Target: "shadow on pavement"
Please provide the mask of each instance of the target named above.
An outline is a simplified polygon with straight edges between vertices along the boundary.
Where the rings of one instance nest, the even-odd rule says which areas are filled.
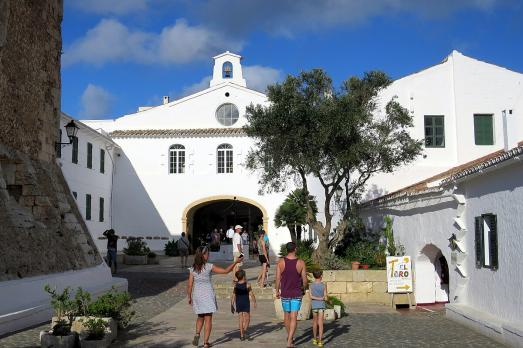
[[[262,322],[250,326],[247,332],[247,334],[252,340],[265,334],[272,333],[283,329],[283,325],[279,323],[266,322]],[[239,342],[240,336],[239,329],[235,329],[227,332],[221,337],[212,342],[212,345],[216,345],[223,344],[230,342],[233,340],[238,340]],[[244,343],[248,344],[248,341]]]
[[[350,329],[350,325],[346,324],[341,325],[337,320],[335,321],[324,321],[324,328],[323,343],[327,344],[332,341],[335,337],[345,335],[349,333]],[[295,344],[303,344],[307,343],[311,341],[313,336],[312,327],[309,325],[312,325],[312,319],[306,322],[309,326],[301,335],[295,338]]]

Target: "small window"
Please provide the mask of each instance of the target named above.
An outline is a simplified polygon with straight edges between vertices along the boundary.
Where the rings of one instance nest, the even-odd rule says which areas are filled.
[[[105,150],[101,149],[100,150],[100,173],[105,173]]]
[[[73,191],[72,194],[75,200],[77,199],[77,192]]]
[[[224,126],[230,126],[236,123],[239,117],[239,112],[237,108],[234,104],[228,103],[224,104],[223,104],[219,107],[218,108],[216,112],[216,117],[219,123],[223,125]]]
[[[90,194],[86,194],[86,220],[89,221],[91,220],[91,196]]]
[[[102,222],[104,221],[104,198],[100,197],[99,200],[99,221]]]
[[[185,172],[185,146],[178,144],[174,144],[169,149],[169,174],[180,174]]]
[[[72,163],[78,164],[78,139],[76,136],[74,139],[73,137],[72,148]]]
[[[497,228],[497,217],[493,214],[484,214],[475,218],[475,242],[476,264],[477,268],[489,268],[494,270],[498,270],[498,251]]]
[[[92,154],[93,146],[92,144],[88,142],[87,145],[87,168],[92,169]]]
[[[62,146],[61,141],[62,143],[62,130],[60,129],[59,128],[58,141],[56,144],[56,154],[57,158],[61,158],[61,154]]]
[[[228,144],[223,144],[217,147],[217,173],[233,173],[233,149],[232,145]]]
[[[228,62],[223,63],[222,70],[222,78],[226,79],[234,77],[233,76],[233,68],[232,63],[227,61]]]
[[[444,116],[425,116],[424,122],[425,132],[425,147],[429,148],[434,147],[445,147],[444,126]]]
[[[493,126],[493,114],[474,114],[474,125],[475,145],[494,145]]]

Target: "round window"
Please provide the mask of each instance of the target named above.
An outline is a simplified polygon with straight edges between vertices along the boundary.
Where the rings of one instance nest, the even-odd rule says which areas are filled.
[[[230,126],[236,123],[239,117],[239,112],[237,108],[234,104],[228,103],[220,105],[216,111],[216,117],[219,123],[225,126]]]

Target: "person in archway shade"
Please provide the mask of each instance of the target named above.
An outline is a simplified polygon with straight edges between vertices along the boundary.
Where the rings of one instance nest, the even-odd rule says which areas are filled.
[[[187,260],[189,252],[190,244],[190,243],[186,236],[185,232],[182,232],[181,237],[178,239],[177,244],[178,249],[180,256],[181,266],[183,267],[187,267]]]
[[[110,268],[112,268],[112,264],[114,264],[114,273],[118,272],[117,271],[117,242],[119,238],[119,236],[115,234],[115,233],[114,229],[111,229],[104,231],[103,234],[107,239],[107,263]]]
[[[242,254],[243,256],[243,245],[241,235],[243,228],[241,225],[236,225],[235,228],[235,232],[233,238],[233,257],[235,261],[239,259]],[[242,265],[242,263],[238,262],[235,267],[234,269],[233,278],[233,282],[237,281],[235,274],[239,269]]]
[[[259,256],[258,257],[261,264],[261,268],[257,280],[259,287],[267,287],[267,270],[269,262],[268,246],[265,240],[266,231],[262,229],[259,236],[258,243]]]
[[[193,267],[189,268],[190,273],[189,277],[187,290],[188,302],[192,306],[194,311],[197,316],[196,325],[196,332],[192,344],[198,346],[201,330],[205,326],[204,341],[204,348],[210,347],[209,340],[212,328],[212,316],[217,310],[217,305],[216,298],[212,284],[211,277],[211,273],[226,274],[231,272],[238,262],[241,262],[242,258],[238,258],[225,269],[207,262],[209,257],[209,249],[205,246],[200,246],[196,251],[194,259]]]
[[[276,271],[276,298],[281,298],[282,306],[284,313],[284,322],[287,333],[287,348],[295,348],[293,340],[297,324],[297,316],[301,306],[302,297],[307,286],[307,273],[305,264],[303,260],[297,258],[296,253],[296,243],[290,242],[286,244],[287,256],[279,260]]]

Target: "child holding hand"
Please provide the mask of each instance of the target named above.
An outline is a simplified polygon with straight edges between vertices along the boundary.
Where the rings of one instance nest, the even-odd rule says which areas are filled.
[[[324,319],[325,301],[327,298],[327,288],[326,284],[322,282],[322,270],[313,270],[314,281],[309,285],[310,292],[309,292],[311,300],[313,317],[313,335],[312,344],[323,348],[323,341],[322,341],[324,329],[323,324]]]
[[[250,320],[250,300],[252,299],[254,308],[256,308],[256,299],[251,287],[246,281],[246,275],[244,270],[238,270],[235,275],[238,280],[234,288],[233,293],[231,297],[231,305],[235,311],[239,314],[239,320],[240,340],[242,341],[246,340],[246,339],[250,341],[251,339],[246,333],[249,326]]]

